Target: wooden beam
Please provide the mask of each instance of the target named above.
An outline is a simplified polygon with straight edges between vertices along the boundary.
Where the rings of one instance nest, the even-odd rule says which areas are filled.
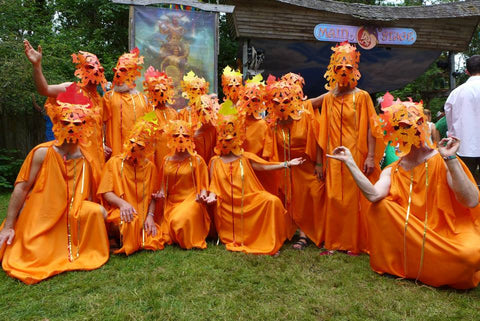
[[[120,4],[135,5],[141,5],[143,6],[155,4],[173,4],[184,5],[194,7],[205,11],[218,12],[233,13],[235,6],[230,5],[226,5],[203,3],[199,2],[195,0],[110,0],[114,3]]]

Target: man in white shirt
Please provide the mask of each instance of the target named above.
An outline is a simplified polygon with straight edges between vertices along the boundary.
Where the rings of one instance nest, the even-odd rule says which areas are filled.
[[[451,92],[445,104],[445,110],[448,129],[448,136],[458,137],[462,142],[457,154],[460,156],[474,176],[478,185],[480,182],[480,176],[477,170],[480,165],[480,132],[479,128],[480,124],[480,55],[475,55],[466,60],[466,73],[471,77],[466,82]]]

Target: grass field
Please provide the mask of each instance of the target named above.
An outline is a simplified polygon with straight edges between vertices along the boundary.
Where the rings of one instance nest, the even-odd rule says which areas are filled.
[[[423,320],[480,320],[480,290],[460,291],[449,289],[439,289],[418,285],[411,281],[379,276],[369,269],[368,256],[352,257],[339,253],[329,257],[318,256],[319,250],[311,245],[303,252],[292,250],[289,243],[285,245],[280,256],[276,258],[227,252],[224,247],[209,243],[208,249],[203,251],[187,251],[171,246],[160,252],[141,252],[129,257],[113,256],[106,265],[95,271],[65,273],[33,286],[27,286],[0,271],[0,320]],[[4,218],[9,195],[0,195],[0,219]]]

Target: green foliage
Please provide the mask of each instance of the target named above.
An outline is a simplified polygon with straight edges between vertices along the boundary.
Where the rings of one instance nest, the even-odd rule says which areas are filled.
[[[23,161],[19,156],[19,152],[15,150],[0,149],[0,191],[4,191],[11,190],[15,181],[17,175],[23,162]]]

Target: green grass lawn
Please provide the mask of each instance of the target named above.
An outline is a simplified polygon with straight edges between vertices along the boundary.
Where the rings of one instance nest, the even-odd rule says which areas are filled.
[[[413,282],[380,276],[370,270],[368,256],[352,257],[339,253],[329,257],[318,256],[319,250],[311,245],[303,252],[294,251],[287,243],[278,258],[226,252],[224,246],[210,243],[208,249],[203,251],[187,251],[171,246],[160,252],[141,252],[129,257],[114,255],[106,265],[95,271],[65,273],[33,286],[28,286],[7,276],[4,272],[0,272],[0,320],[423,320],[480,320],[480,290],[460,291],[417,285]],[[0,195],[0,219],[5,215],[9,195]]]

